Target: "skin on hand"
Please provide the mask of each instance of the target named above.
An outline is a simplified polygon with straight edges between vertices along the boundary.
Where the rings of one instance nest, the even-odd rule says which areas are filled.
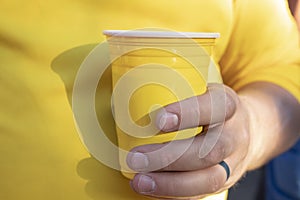
[[[201,126],[206,127],[206,132],[195,137],[183,140],[174,141],[170,143],[145,145],[134,148],[128,156],[127,161],[129,167],[138,172],[130,184],[133,189],[140,194],[154,197],[175,198],[193,197],[198,198],[225,190],[232,186],[243,176],[246,171],[257,168],[292,146],[299,136],[300,107],[296,99],[285,90],[273,84],[261,82],[249,85],[236,92],[223,84],[214,84],[209,86],[205,94],[168,105],[158,113],[157,120],[157,125],[162,131],[167,132]],[[230,166],[231,175],[227,181],[224,168],[217,164],[223,160]]]
[[[290,9],[296,21],[299,31],[300,31],[300,4],[298,0],[288,0]]]

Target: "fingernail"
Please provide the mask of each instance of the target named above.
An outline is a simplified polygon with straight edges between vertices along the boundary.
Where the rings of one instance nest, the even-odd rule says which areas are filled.
[[[131,158],[131,163],[130,163],[132,168],[135,170],[139,170],[146,169],[148,167],[149,163],[147,156],[145,154],[138,152],[135,153],[134,152]]]
[[[170,113],[165,113],[160,116],[158,124],[158,128],[161,130],[168,130],[173,128],[178,125],[178,116],[176,114]]]
[[[138,191],[141,193],[150,193],[154,191],[156,185],[152,178],[148,176],[144,175],[142,175],[139,177],[138,186]]]

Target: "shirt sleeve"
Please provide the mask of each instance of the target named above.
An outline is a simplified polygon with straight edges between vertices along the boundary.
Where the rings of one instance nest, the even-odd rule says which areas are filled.
[[[232,29],[231,38],[226,50],[220,62],[224,83],[237,90],[250,83],[255,82],[270,82],[280,86],[288,91],[296,97],[300,102],[300,62],[299,35],[296,24],[288,9],[287,1],[281,0],[276,1],[268,0],[254,0],[248,1],[236,0],[234,4],[234,24]]]

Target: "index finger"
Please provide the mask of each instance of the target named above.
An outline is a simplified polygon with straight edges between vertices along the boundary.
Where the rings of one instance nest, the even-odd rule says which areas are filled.
[[[158,112],[156,124],[159,129],[166,132],[191,128],[199,126],[210,125],[221,123],[230,118],[234,113],[236,109],[236,105],[238,101],[238,97],[234,91],[228,87],[222,84],[211,84],[203,95],[192,97],[179,102],[173,103],[166,106]]]

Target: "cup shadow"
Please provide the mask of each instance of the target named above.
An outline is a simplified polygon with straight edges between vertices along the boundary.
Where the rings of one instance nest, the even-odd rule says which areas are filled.
[[[129,184],[129,180],[124,177],[120,172],[107,167],[91,156],[90,158],[86,158],[80,161],[77,166],[77,172],[79,176],[87,181],[85,187],[85,191],[91,198],[95,200],[112,199],[130,199],[137,200],[148,199],[138,195],[130,188]]]
[[[110,199],[143,199],[143,197],[138,195],[134,192],[132,190],[129,185],[129,180],[124,177],[119,171],[109,168],[100,162],[91,155],[91,157],[85,158],[79,161],[76,168],[78,174],[82,179],[87,180],[85,187],[86,194],[95,200]],[[78,71],[83,61],[92,51],[98,44],[88,44],[80,46],[65,51],[53,59],[51,66],[52,70],[59,75],[64,84],[69,104],[72,106],[72,97],[73,85]],[[114,120],[111,111],[111,105],[110,107],[112,88],[111,71],[111,67],[108,67],[99,81],[95,98],[97,115],[98,121],[104,132],[111,142],[117,145],[117,141]]]

